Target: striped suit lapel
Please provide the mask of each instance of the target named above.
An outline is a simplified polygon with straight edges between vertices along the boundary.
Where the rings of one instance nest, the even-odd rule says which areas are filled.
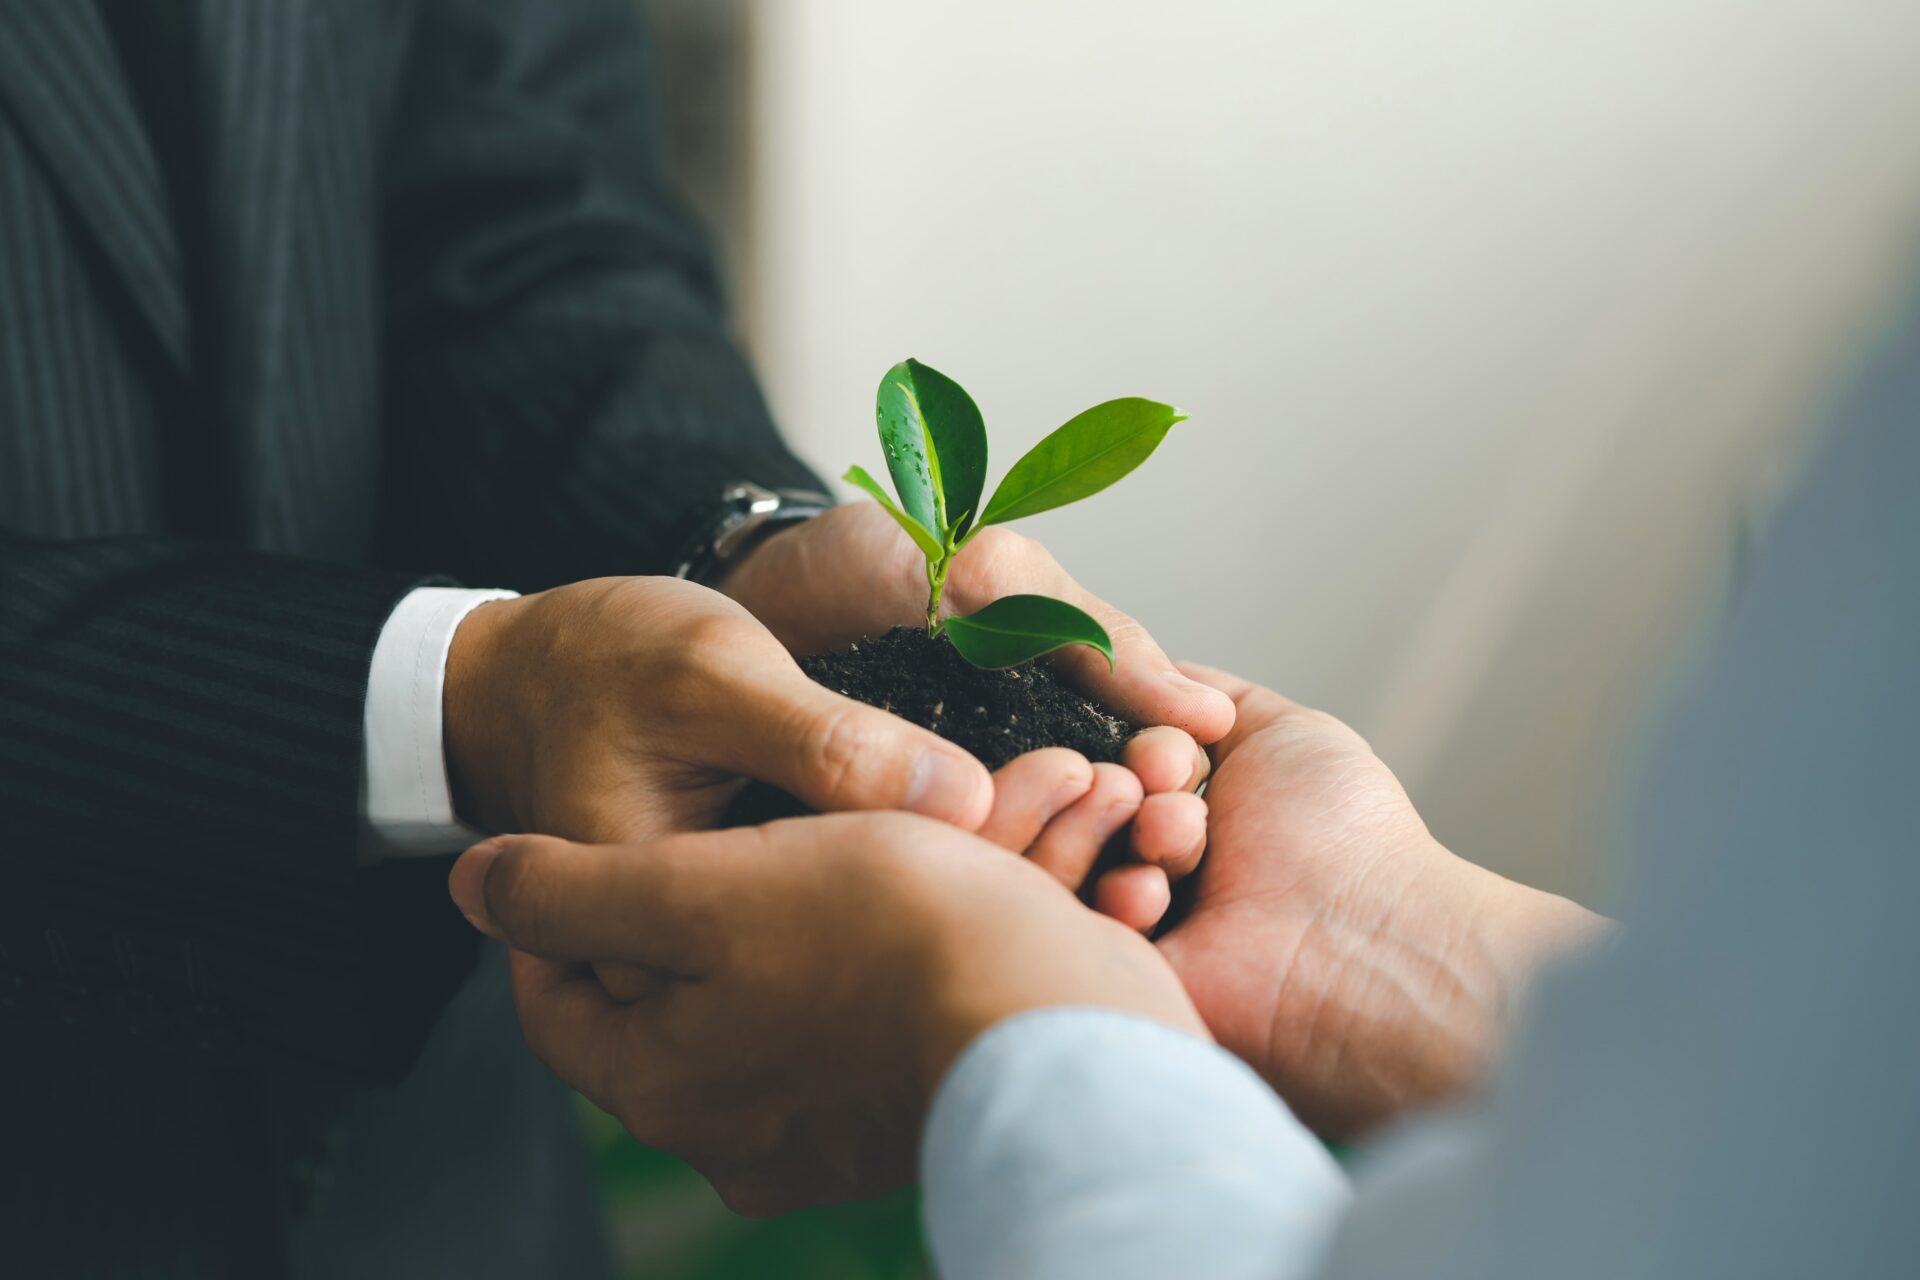
[[[196,0],[210,178],[211,323],[216,326],[213,345],[226,354],[219,374],[220,414],[232,448],[230,463],[240,477],[241,531],[256,545],[285,548],[298,542],[297,521],[288,506],[297,478],[286,475],[289,461],[282,434],[298,426],[284,419],[296,410],[287,387],[287,363],[292,358],[288,293],[292,254],[299,251],[290,234],[301,151],[306,61],[304,55],[307,0]]]
[[[183,371],[187,368],[189,334],[179,244],[168,213],[161,175],[103,22],[92,0],[0,0],[0,97],[118,276],[170,359]]]

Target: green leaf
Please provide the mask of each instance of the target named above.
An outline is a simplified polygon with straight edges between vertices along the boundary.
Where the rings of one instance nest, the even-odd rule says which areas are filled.
[[[1087,613],[1066,602],[1039,595],[1024,594],[1002,597],[969,616],[949,618],[943,629],[961,655],[976,666],[993,670],[1013,666],[1071,644],[1087,644],[1105,655],[1111,668],[1114,658],[1111,640],[1102,626]]]
[[[939,561],[945,553],[940,540],[923,525],[900,509],[877,481],[861,467],[856,465],[849,468],[842,479],[859,487],[872,495],[904,529],[929,561]]]
[[[980,410],[963,387],[942,373],[912,358],[905,362],[913,394],[932,445],[934,469],[946,513],[950,513],[950,528],[955,537],[964,534],[967,518],[981,509],[988,459],[987,433]]]
[[[1077,415],[1043,439],[1011,468],[999,485],[978,522],[981,526],[1011,521],[1088,497],[1118,481],[1148,458],[1172,426],[1188,416],[1170,406],[1135,396],[1103,402]]]
[[[889,369],[876,392],[876,419],[886,461],[903,509],[924,527],[939,534],[946,528],[944,495],[940,484],[938,455],[924,423],[916,397],[910,362],[904,361]]]
[[[937,534],[963,534],[967,513],[979,511],[987,463],[987,439],[982,415],[968,393],[948,376],[910,358],[889,370],[876,395],[876,414],[888,464],[904,508]]]

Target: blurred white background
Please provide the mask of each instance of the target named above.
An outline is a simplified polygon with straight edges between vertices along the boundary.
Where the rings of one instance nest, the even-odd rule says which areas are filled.
[[[1147,467],[1089,503],[1025,523],[1089,586],[1140,617],[1172,651],[1232,668],[1352,720],[1400,772],[1442,838],[1480,862],[1584,896],[1605,896],[1605,850],[1632,737],[1714,602],[1742,522],[1786,472],[1821,404],[1912,281],[1920,213],[1920,6],[1909,0],[1345,0],[1328,2],[1085,0],[689,0],[656,6],[682,28],[732,24],[740,56],[668,70],[744,108],[717,131],[734,160],[705,174],[707,194],[732,250],[740,320],[780,422],[823,474],[875,461],[872,391],[892,361],[918,355],[972,390],[997,444],[994,477],[1039,436],[1091,402],[1127,393],[1174,401],[1193,414]]]

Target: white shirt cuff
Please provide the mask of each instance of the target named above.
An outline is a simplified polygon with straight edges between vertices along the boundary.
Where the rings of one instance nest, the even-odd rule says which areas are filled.
[[[459,624],[478,605],[515,596],[511,591],[434,587],[415,588],[392,610],[373,651],[364,716],[363,820],[362,861],[372,861],[384,856],[413,856],[458,851],[481,836],[455,817],[443,746],[443,693],[447,655]]]

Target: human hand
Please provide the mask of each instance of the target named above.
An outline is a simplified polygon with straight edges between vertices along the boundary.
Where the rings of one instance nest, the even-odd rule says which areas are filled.
[[[1004,1017],[1048,1005],[1101,1005],[1138,1012],[1203,1037],[1205,1030],[1166,962],[1135,932],[1083,908],[1059,883],[1035,866],[947,825],[899,814],[828,815],[626,846],[580,846],[545,837],[501,837],[471,849],[454,867],[449,889],[469,919],[513,948],[514,995],[530,1045],[562,1078],[622,1121],[638,1140],[680,1155],[705,1174],[736,1213],[772,1214],[809,1204],[870,1196],[910,1180],[921,1122],[935,1087],[966,1044]],[[659,987],[629,1004],[613,1000],[582,962],[610,960],[665,975]]]
[[[1188,793],[1206,771],[1204,757],[1184,734],[1165,728],[1142,733],[1126,749],[1131,773],[1059,750],[1031,753],[1001,771],[1011,787],[998,810],[987,772],[971,755],[924,729],[821,687],[806,677],[776,639],[737,604],[706,588],[666,578],[612,578],[586,582],[476,608],[454,635],[446,676],[446,756],[461,815],[486,830],[536,830],[583,841],[616,842],[715,825],[743,776],[770,782],[821,810],[908,809],[973,830],[998,813],[996,841],[1026,853],[1072,888],[1081,887],[1104,840],[1137,816],[1131,843],[1140,863],[1110,873],[1093,892],[1102,907],[1138,929],[1157,922],[1167,903],[1166,878],[1190,871],[1204,840],[1204,804]],[[1017,845],[1009,835],[1043,807],[1046,817]]]
[[[445,751],[458,808],[465,819],[488,830],[536,830],[587,841],[629,840],[713,825],[743,777],[778,785],[817,810],[906,809],[975,830],[990,813],[994,789],[978,760],[932,733],[808,680],[782,645],[740,606],[707,588],[669,578],[600,578],[479,607],[457,629],[447,661]]]
[[[1217,769],[1208,790],[1210,839],[1190,912],[1159,943],[1219,1041],[1254,1066],[1310,1126],[1330,1137],[1350,1137],[1375,1127],[1409,1105],[1443,1099],[1473,1085],[1498,1047],[1517,996],[1545,957],[1595,936],[1603,919],[1564,899],[1511,882],[1452,854],[1431,835],[1397,780],[1358,735],[1340,721],[1224,672],[1188,665],[1187,673],[1231,695],[1238,706],[1234,731],[1213,749]]]
[[[1096,763],[1061,747],[1028,752],[994,773],[994,808],[979,834],[1028,858],[1103,913],[1143,933],[1159,923],[1171,902],[1171,884],[1197,867],[1206,841],[1206,803],[1192,791],[1208,775],[1208,761],[1179,730],[1159,726],[1143,731],[1126,745],[1123,765]],[[1113,866],[1101,859],[1113,840],[1124,838],[1131,858]]]
[[[1077,585],[1039,543],[1003,527],[981,529],[954,563],[944,597],[955,612],[970,613],[1009,593],[1039,592],[1072,602],[1098,618],[1114,642],[1115,662],[1110,670],[1102,656],[1075,645],[1047,659],[1097,702],[1137,724],[1150,726],[1127,744],[1123,762],[1140,781],[1143,802],[1129,838],[1136,861],[1103,874],[1090,894],[1099,907],[1144,928],[1160,917],[1168,899],[1167,879],[1192,869],[1204,845],[1204,804],[1188,794],[1207,776],[1207,758],[1195,744],[1218,740],[1232,725],[1232,700],[1182,675],[1139,624]],[[716,585],[743,604],[796,654],[828,653],[897,625],[922,621],[927,591],[923,557],[894,521],[874,503],[842,506],[775,534],[752,551]],[[1043,865],[1073,869],[1070,862],[1044,849],[1036,853]],[[1125,790],[1124,780],[1108,779],[1108,788]]]
[[[927,589],[923,555],[878,504],[857,503],[835,508],[772,535],[734,566],[716,586],[748,609],[796,654],[826,653],[898,625],[924,623]],[[1138,623],[1079,586],[1038,542],[1001,526],[982,528],[954,561],[944,595],[952,613],[968,614],[1005,595],[1036,591],[1082,607],[1106,628],[1114,644],[1115,660],[1111,671],[1104,657],[1080,645],[1063,649],[1048,659],[1095,701],[1138,725],[1172,725],[1203,744],[1219,740],[1232,726],[1233,704],[1224,694],[1184,676]]]

